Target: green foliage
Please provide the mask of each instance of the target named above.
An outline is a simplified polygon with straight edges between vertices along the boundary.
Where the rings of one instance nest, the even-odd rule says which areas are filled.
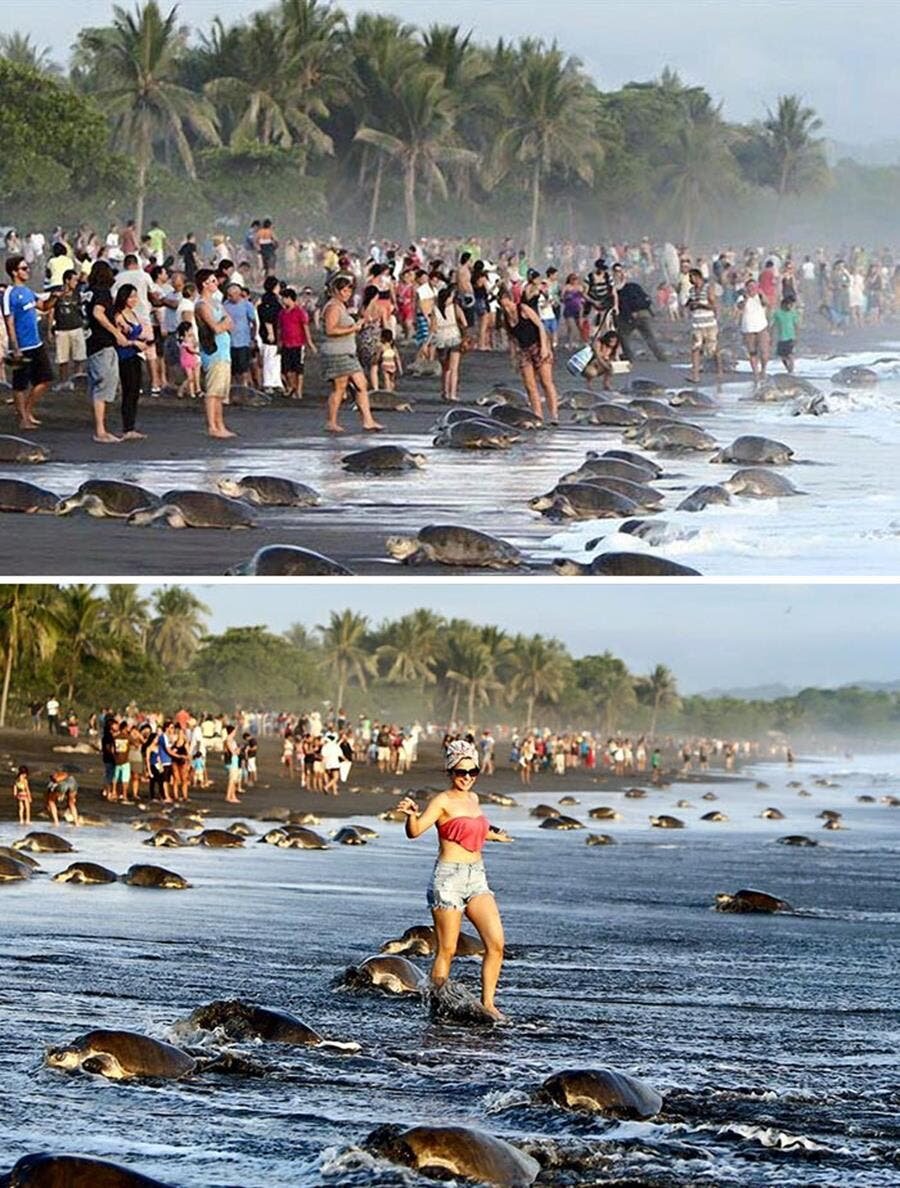
[[[242,705],[261,706],[295,705],[320,693],[322,684],[314,659],[309,653],[291,644],[283,637],[274,635],[263,626],[229,628],[222,635],[205,637],[191,664],[191,676],[213,696],[215,705],[228,709]]]

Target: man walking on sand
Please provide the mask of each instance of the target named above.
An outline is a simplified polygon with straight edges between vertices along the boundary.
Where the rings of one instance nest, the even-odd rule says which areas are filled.
[[[224,425],[224,406],[228,403],[231,383],[231,338],[232,320],[224,310],[216,273],[210,269],[200,269],[196,275],[198,298],[195,311],[204,383],[207,429],[209,436],[216,438],[229,438],[237,436]]]
[[[55,295],[40,300],[27,284],[30,274],[30,266],[22,255],[8,257],[5,267],[11,282],[3,294],[3,309],[12,365],[12,384],[18,421],[20,429],[35,429],[42,423],[34,417],[34,408],[53,377],[49,355],[41,337],[38,313],[52,309],[56,299]]]

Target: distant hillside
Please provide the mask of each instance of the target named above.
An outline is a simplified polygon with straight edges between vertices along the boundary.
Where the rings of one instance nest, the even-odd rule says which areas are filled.
[[[698,695],[712,699],[727,697],[750,701],[769,701],[795,695],[808,686],[796,685],[771,684],[748,687],[716,688],[705,691]],[[900,692],[900,679],[892,681],[871,681],[863,680],[846,682],[838,688],[856,687],[871,692]]]

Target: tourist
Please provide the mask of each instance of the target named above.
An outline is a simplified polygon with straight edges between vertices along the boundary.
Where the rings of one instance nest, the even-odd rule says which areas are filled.
[[[615,327],[615,322],[618,312],[618,302],[616,290],[604,257],[599,257],[595,262],[593,270],[588,274],[586,285],[586,307],[589,312],[593,311],[596,316],[595,324],[597,329],[604,332]]]
[[[204,386],[207,430],[209,436],[215,438],[231,438],[237,436],[224,424],[224,406],[228,403],[231,383],[231,355],[230,350],[232,321],[223,308],[216,272],[209,269],[199,269],[195,279],[199,296],[195,308]]]
[[[280,296],[280,282],[276,276],[266,276],[264,283],[264,291],[256,310],[259,329],[259,338],[261,346],[262,372],[262,389],[268,393],[280,392],[282,388],[282,373],[278,334],[279,317],[282,307]]]
[[[232,724],[226,725],[224,745],[224,759],[227,781],[225,797],[226,803],[239,804],[240,800],[238,793],[240,791],[241,775],[239,746],[235,737],[236,726]]]
[[[12,283],[3,292],[3,310],[12,375],[13,394],[19,427],[23,429],[36,429],[42,424],[34,415],[34,409],[53,377],[49,355],[41,337],[38,313],[52,310],[56,300],[55,294],[41,300],[27,284],[31,271],[30,266],[23,256],[16,255],[8,258],[4,267]]]
[[[194,282],[197,270],[197,257],[198,249],[194,232],[188,232],[177,253],[181,258],[185,277],[187,281]]]
[[[82,823],[78,810],[78,784],[75,776],[64,768],[58,767],[53,769],[48,785],[45,803],[46,808],[58,826],[58,804],[63,798],[63,814],[66,821],[76,827],[80,827]]]
[[[327,405],[326,432],[337,434],[345,432],[338,421],[338,414],[349,383],[354,384],[356,405],[360,414],[364,431],[371,432],[381,431],[382,426],[373,419],[369,406],[367,381],[356,352],[356,339],[363,326],[347,310],[354,291],[354,279],[346,273],[338,273],[330,285],[330,296],[323,310],[322,320],[325,337],[321,349],[324,378],[331,384]]]
[[[622,264],[615,264],[612,271],[613,278],[617,291],[619,313],[617,326],[620,337],[622,355],[628,362],[633,362],[635,357],[630,336],[639,333],[656,359],[664,363],[668,359],[656,339],[653,328],[652,300],[642,286],[630,278]]]
[[[121,411],[123,431],[123,440],[141,440],[146,436],[136,430],[136,418],[141,386],[144,352],[150,341],[150,334],[145,323],[138,316],[137,309],[139,298],[134,286],[127,284],[119,288],[114,301],[114,313],[115,325],[126,340],[126,345],[116,347],[119,367],[119,379],[122,396]]]
[[[718,325],[716,301],[709,283],[699,268],[690,268],[687,273],[688,284],[680,303],[689,311],[691,335],[691,370],[690,381],[696,384],[700,383],[700,373],[703,356],[712,357],[716,362],[717,376],[721,376],[721,360],[718,343]]]
[[[227,286],[223,309],[231,321],[230,338],[231,382],[247,385],[251,369],[251,347],[256,337],[256,313],[252,304],[243,294],[240,282],[232,279]]]
[[[111,801],[121,800],[124,804],[128,802],[128,795],[131,785],[131,772],[129,756],[130,752],[130,731],[127,723],[123,720],[113,732],[114,769],[112,783],[112,789],[109,797]],[[121,786],[121,795],[118,791]]]
[[[71,267],[64,272],[62,289],[57,296],[53,313],[53,325],[56,356],[61,384],[70,388],[74,386],[69,380],[69,367],[73,366],[73,375],[80,374],[86,361],[86,344],[79,274]]]
[[[112,292],[114,277],[110,264],[99,259],[92,267],[83,298],[88,330],[87,345],[87,366],[88,388],[92,406],[94,427],[93,441],[100,443],[114,443],[121,440],[106,427],[106,407],[115,400],[119,382],[119,366],[117,347],[128,346],[128,340],[115,323],[115,307]]]
[[[595,334],[592,343],[593,356],[582,371],[582,377],[590,388],[592,379],[602,375],[602,386],[604,390],[611,390],[614,370],[613,364],[618,359],[620,348],[620,339],[618,333],[614,330],[609,330],[604,333]]]
[[[380,385],[384,390],[392,392],[396,390],[396,381],[403,371],[401,355],[395,344],[393,329],[385,328],[381,331],[380,342],[380,348],[378,365],[380,377]]]
[[[784,298],[772,316],[772,323],[776,338],[776,353],[788,373],[794,373],[794,353],[799,316],[792,298]]]
[[[502,288],[500,295],[500,304],[525,388],[528,395],[531,408],[536,416],[543,417],[543,404],[541,392],[546,399],[550,425],[555,425],[559,423],[558,397],[553,378],[553,355],[549,337],[535,310],[524,301],[515,302],[508,288]]]
[[[59,726],[59,720],[60,704],[57,698],[52,694],[47,700],[45,706],[49,734],[56,735],[60,733]]]
[[[202,395],[201,382],[201,362],[195,327],[192,322],[185,320],[177,327],[176,336],[179,347],[179,363],[185,377],[176,394],[180,397],[188,396],[195,399]]]
[[[266,278],[275,274],[276,269],[277,251],[278,244],[273,227],[271,219],[267,218],[262,220],[255,233],[255,246],[261,260],[263,272]]]
[[[569,347],[578,347],[584,342],[583,327],[585,296],[581,281],[577,273],[569,273],[561,291],[561,301],[562,313],[565,330],[565,339],[564,346]]]
[[[396,806],[406,817],[406,835],[413,840],[434,825],[438,829],[439,851],[427,897],[437,937],[437,951],[431,970],[431,981],[438,989],[446,983],[456,951],[463,914],[473,923],[484,945],[482,968],[482,1004],[486,1012],[499,1022],[504,1019],[494,1000],[503,960],[504,944],[502,924],[495,900],[488,884],[482,856],[483,845],[488,841],[510,841],[505,832],[493,828],[482,813],[474,785],[479,773],[478,752],[473,744],[465,740],[455,740],[447,745],[446,768],[451,780],[451,788],[433,797],[421,813],[415,800],[407,796]]]
[[[306,349],[315,354],[315,348],[309,330],[310,319],[307,310],[299,303],[296,289],[286,288],[282,291],[280,306],[277,316],[277,341],[280,348],[280,370],[285,392],[291,399],[302,400],[303,389]]]
[[[433,345],[440,363],[442,376],[441,397],[446,402],[458,402],[458,395],[460,362],[467,325],[464,310],[456,299],[456,288],[451,284],[444,287],[438,294],[433,306],[430,326]]]
[[[16,778],[13,783],[12,794],[17,804],[18,814],[18,821],[20,825],[26,825],[31,823],[31,810],[32,796],[29,779],[29,770],[27,766],[22,765],[18,767]]]
[[[752,277],[748,277],[744,289],[743,295],[738,298],[737,304],[740,311],[740,327],[748,355],[754,379],[759,380],[765,378],[770,350],[770,343],[768,325],[768,306],[765,298],[757,283]]]

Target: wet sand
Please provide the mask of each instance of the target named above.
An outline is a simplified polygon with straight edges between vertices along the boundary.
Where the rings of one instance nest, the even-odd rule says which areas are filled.
[[[549,574],[551,555],[542,545],[559,527],[528,509],[527,499],[551,487],[565,469],[576,466],[587,448],[619,444],[590,425],[573,425],[571,411],[564,410],[560,428],[532,433],[508,451],[447,451],[431,447],[432,427],[447,406],[438,399],[439,378],[403,376],[399,392],[415,401],[414,411],[376,413],[386,430],[380,435],[362,434],[356,412],[345,405],[341,418],[348,432],[337,440],[324,433],[324,389],[315,360],[309,369],[307,394],[300,405],[278,398],[265,408],[230,408],[227,421],[241,436],[227,442],[207,438],[200,401],[143,398],[138,421],[148,440],[106,446],[92,442],[87,398],[81,394],[49,392],[39,408],[44,427],[30,435],[53,451],[50,462],[37,466],[0,465],[2,476],[27,479],[64,496],[86,479],[106,477],[138,482],[157,493],[176,487],[214,489],[217,477],[271,472],[311,484],[323,494],[322,506],[310,509],[254,509],[257,527],[249,531],[175,530],[159,524],[143,529],[77,512],[65,517],[0,515],[0,572],[10,575],[86,577],[220,575],[267,544],[294,544],[326,554],[358,575],[481,574],[491,571],[435,565],[403,566],[386,556],[384,537],[395,532],[413,535],[428,523],[461,523],[505,538],[512,537],[530,560],[522,574]],[[379,443],[400,445],[427,454],[426,469],[401,475],[377,477],[348,476],[339,463],[344,454]],[[658,323],[657,330],[676,367],[639,357],[631,376],[617,378],[618,389],[639,375],[673,388],[684,387],[688,328]],[[505,352],[469,353],[462,361],[461,401],[471,404],[498,382],[520,384]],[[803,352],[823,355],[885,341],[892,329],[881,325],[834,338],[812,329],[802,340]],[[560,393],[579,384],[564,371],[568,350],[558,351],[556,373]],[[743,355],[731,327],[722,338],[737,358]],[[15,432],[9,404],[2,419],[3,432]],[[725,374],[724,384],[748,383],[746,374]],[[747,431],[752,431],[753,410],[747,410]],[[109,425],[116,428],[118,413],[113,408]]]
[[[419,761],[408,774],[396,775],[379,773],[375,765],[354,764],[347,784],[336,797],[301,789],[298,781],[285,778],[280,764],[281,744],[277,738],[262,739],[259,751],[259,783],[246,791],[241,806],[224,805],[225,780],[219,755],[209,755],[208,769],[215,786],[206,791],[192,790],[192,802],[223,817],[234,808],[233,818],[258,817],[276,806],[288,806],[293,810],[343,818],[380,813],[393,806],[407,791],[438,791],[447,788],[438,741],[428,740],[420,746]],[[9,775],[0,791],[0,821],[16,821],[17,809],[11,794],[14,767],[23,764],[29,767],[33,798],[32,809],[33,829],[45,826],[48,818],[42,815],[44,792],[52,770],[57,765],[71,769],[79,782],[79,810],[122,820],[131,819],[136,811],[133,804],[108,803],[101,795],[103,772],[99,754],[54,753],[53,746],[73,744],[74,740],[21,730],[0,730],[0,764]],[[561,777],[548,772],[535,776],[529,786],[523,787],[516,772],[504,763],[509,744],[501,743],[496,753],[501,763],[494,775],[480,777],[478,792],[509,795],[538,794],[550,804],[576,789],[595,788],[599,798],[605,793],[620,793],[634,786],[648,789],[647,805],[660,804],[664,791],[652,789],[649,774],[624,777],[578,768]],[[715,767],[711,772],[680,777],[672,771],[665,776],[672,786],[735,780]],[[146,798],[146,784],[142,785],[142,795]]]

